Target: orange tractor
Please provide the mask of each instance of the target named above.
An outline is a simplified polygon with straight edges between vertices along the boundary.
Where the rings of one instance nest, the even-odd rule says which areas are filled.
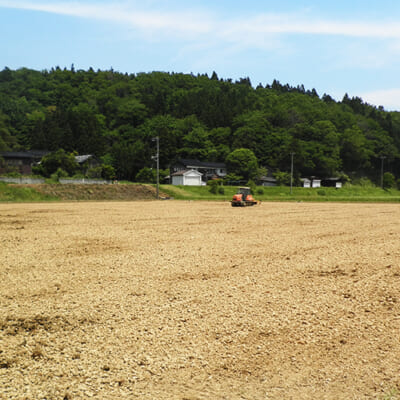
[[[232,207],[239,207],[252,206],[258,204],[258,203],[253,197],[251,193],[251,189],[248,187],[243,187],[239,188],[237,193],[233,196],[231,203]]]

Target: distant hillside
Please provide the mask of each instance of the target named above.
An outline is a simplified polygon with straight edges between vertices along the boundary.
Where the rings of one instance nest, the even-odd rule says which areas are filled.
[[[234,149],[248,148],[256,155],[258,165],[274,171],[290,171],[290,153],[295,152],[294,169],[296,177],[309,175],[328,176],[344,173],[353,178],[366,176],[378,182],[383,160],[385,169],[400,177],[400,114],[366,104],[359,98],[344,97],[342,101],[336,102],[327,94],[319,96],[315,90],[307,90],[301,85],[293,87],[276,82],[254,88],[247,77],[235,82],[219,79],[216,73],[211,76],[160,72],[129,74],[108,71],[52,69],[48,71],[36,71],[24,68],[15,71],[5,68],[0,73],[0,151],[24,149],[42,149],[53,151],[61,148],[69,152],[75,151],[81,154],[95,154],[106,164],[114,166],[118,179],[136,180],[138,173],[145,167],[150,168],[155,166],[151,157],[155,152],[155,143],[151,140],[155,135],[160,137],[160,167],[165,170],[176,157],[223,162]]]

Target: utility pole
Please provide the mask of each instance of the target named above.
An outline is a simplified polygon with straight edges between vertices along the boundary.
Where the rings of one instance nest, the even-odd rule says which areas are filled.
[[[293,160],[295,153],[293,152],[289,153],[291,154],[291,169],[290,186],[290,194],[292,194],[293,180]]]
[[[157,178],[156,195],[156,197],[157,201],[159,198],[159,136],[157,136],[153,138],[152,137],[152,141],[156,141],[157,150],[156,151],[156,155],[151,158],[154,160],[156,160]]]
[[[383,179],[384,163],[384,159],[386,159],[386,156],[382,156],[380,157],[381,159],[381,188],[383,189]]]

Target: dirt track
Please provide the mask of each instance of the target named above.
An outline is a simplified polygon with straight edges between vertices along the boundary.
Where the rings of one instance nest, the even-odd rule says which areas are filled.
[[[260,206],[236,209],[225,203],[167,202],[35,204],[0,204],[0,399],[182,399],[379,399],[400,385],[400,205],[356,204],[264,203]]]

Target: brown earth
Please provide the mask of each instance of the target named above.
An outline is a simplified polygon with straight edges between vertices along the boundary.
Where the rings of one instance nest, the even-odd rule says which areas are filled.
[[[152,200],[156,198],[156,189],[150,185],[132,184],[114,184],[110,185],[96,184],[33,184],[31,185],[13,185],[25,188],[29,187],[41,193],[49,196],[56,197],[61,200],[129,200]],[[165,194],[160,193],[160,196],[166,197]]]
[[[248,208],[233,208],[226,202],[142,202],[23,204],[0,204],[0,399],[188,399],[394,399],[400,387],[400,207],[393,204],[354,204],[268,203]]]

